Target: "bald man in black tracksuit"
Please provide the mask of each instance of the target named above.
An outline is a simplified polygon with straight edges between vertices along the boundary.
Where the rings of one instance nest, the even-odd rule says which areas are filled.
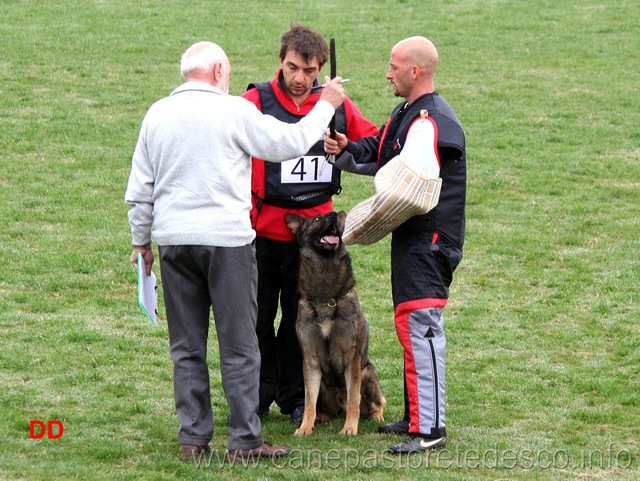
[[[405,97],[406,101],[397,106],[377,136],[364,138],[354,143],[339,135],[335,141],[325,138],[325,150],[330,153],[343,153],[342,157],[352,156],[357,164],[377,163],[378,170],[401,152],[412,124],[421,117],[421,111],[426,110],[434,126],[436,143],[423,148],[434,150],[440,164],[441,190],[438,205],[427,214],[411,217],[393,231],[391,253],[392,285],[396,327],[399,339],[404,348],[405,390],[405,419],[381,427],[380,432],[403,433],[410,435],[408,439],[391,447],[388,452],[399,454],[446,446],[445,407],[445,336],[443,328],[443,311],[448,299],[448,293],[454,271],[461,260],[465,229],[466,155],[464,131],[453,109],[434,89],[433,78],[438,62],[437,52],[432,43],[423,37],[413,37],[400,42],[392,49],[390,67],[386,77],[392,82],[396,96]]]

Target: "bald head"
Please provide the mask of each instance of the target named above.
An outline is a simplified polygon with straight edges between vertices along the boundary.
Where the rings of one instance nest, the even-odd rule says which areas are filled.
[[[438,53],[433,43],[425,37],[415,36],[403,40],[397,43],[393,48],[399,50],[405,58],[408,63],[418,66],[431,76],[435,75],[438,65]]]
[[[223,49],[214,43],[203,41],[195,44],[188,48],[181,58],[181,75],[188,81],[204,81],[219,88],[224,92],[228,94],[230,70],[230,63]]]
[[[433,43],[424,37],[417,36],[407,38],[397,43],[391,51],[390,66],[386,78],[392,81],[395,95],[405,97],[409,103],[423,95],[434,91],[434,76],[438,66],[438,53]]]

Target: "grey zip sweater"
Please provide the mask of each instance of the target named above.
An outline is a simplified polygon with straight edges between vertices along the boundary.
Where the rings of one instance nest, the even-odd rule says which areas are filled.
[[[236,248],[253,242],[256,233],[251,227],[249,214],[251,206],[250,191],[251,157],[280,162],[304,155],[321,137],[334,113],[332,104],[320,100],[311,112],[296,124],[283,123],[268,115],[264,115],[250,102],[242,98],[223,94],[219,89],[203,82],[187,82],[174,90],[170,96],[160,100],[151,106],[142,122],[139,138],[134,152],[125,201],[131,208],[128,215],[131,228],[133,245],[144,245],[151,242],[153,227],[153,239],[160,245],[207,245]]]

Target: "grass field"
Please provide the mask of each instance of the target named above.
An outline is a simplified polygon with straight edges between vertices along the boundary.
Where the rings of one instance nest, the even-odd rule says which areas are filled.
[[[265,1],[244,2],[204,1],[0,0],[0,475],[0,479],[51,480],[79,479],[338,480],[504,480],[640,479],[640,436],[640,96],[637,70],[640,63],[639,4],[628,0],[572,1],[442,0]],[[323,424],[312,437],[296,438],[289,418],[275,412],[262,423],[266,439],[292,445],[295,454],[286,462],[244,466],[184,463],[179,460],[166,323],[161,302],[158,328],[146,321],[136,303],[136,274],[129,264],[130,236],[123,196],[140,123],[148,107],[180,83],[178,59],[187,46],[204,38],[221,44],[232,62],[231,94],[240,95],[251,81],[271,79],[278,65],[279,35],[297,20],[337,40],[339,75],[353,79],[346,90],[367,117],[381,125],[398,102],[384,77],[391,47],[400,39],[417,34],[431,38],[439,49],[441,62],[435,86],[456,110],[467,133],[469,178],[465,256],[455,277],[444,319],[448,343],[447,400],[448,449],[424,457],[394,458],[381,452],[402,438],[378,435],[376,422],[362,421],[358,438],[340,437],[341,419]],[[402,413],[402,352],[394,330],[389,278],[389,238],[375,245],[350,247],[363,308],[370,324],[370,352],[388,399],[387,420],[396,420]],[[212,339],[210,357],[216,432],[211,446],[222,454],[227,443],[227,407],[221,390],[216,342]],[[371,179],[345,175],[343,193],[335,199],[336,210],[347,210],[372,192]],[[60,439],[30,439],[30,420],[59,420],[65,427]]]

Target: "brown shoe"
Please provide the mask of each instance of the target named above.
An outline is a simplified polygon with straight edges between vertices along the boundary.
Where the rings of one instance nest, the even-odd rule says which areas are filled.
[[[282,457],[291,454],[291,447],[284,445],[273,446],[271,443],[266,442],[261,446],[251,450],[229,450],[229,459],[233,460],[238,459],[274,458]]]
[[[209,445],[202,446],[183,444],[181,444],[179,449],[180,453],[181,460],[190,460],[191,458],[195,458],[199,457],[204,453],[209,453],[210,449]]]

